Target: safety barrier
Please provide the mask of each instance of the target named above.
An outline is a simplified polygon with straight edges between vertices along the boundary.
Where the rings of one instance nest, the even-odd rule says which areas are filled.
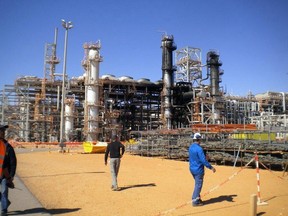
[[[261,201],[260,190],[260,182],[259,163],[259,158],[257,152],[256,152],[254,157],[243,167],[222,182],[201,195],[201,197],[204,197],[209,194],[218,189],[225,184],[231,180],[236,176],[242,171],[246,168],[248,167],[251,162],[255,161],[256,167],[257,188],[257,205],[267,205],[268,203]],[[187,205],[188,205],[192,204],[192,200],[178,206],[159,213],[155,216],[165,215],[183,207]],[[264,164],[260,162],[262,166],[266,168],[268,170],[274,175],[271,170],[268,169]],[[283,180],[285,180],[285,179],[279,176],[275,176]]]
[[[260,189],[260,181],[259,166],[259,160],[257,152],[255,155],[256,170],[257,186],[257,205],[265,205],[268,203],[264,202],[261,202]]]
[[[21,147],[35,147],[50,146],[55,146],[55,147],[59,145],[59,142],[22,142],[11,140],[9,140],[9,142],[14,148]],[[83,142],[64,142],[65,145],[70,147],[74,147],[81,146]]]

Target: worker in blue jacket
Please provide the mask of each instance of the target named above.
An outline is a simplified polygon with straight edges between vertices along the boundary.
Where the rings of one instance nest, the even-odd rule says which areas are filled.
[[[192,201],[192,205],[195,206],[202,206],[203,204],[200,195],[203,184],[204,176],[204,166],[211,170],[215,173],[216,169],[207,161],[206,157],[202,148],[200,145],[201,141],[201,134],[196,132],[193,136],[193,143],[190,145],[189,150],[189,159],[190,171],[195,181],[194,192],[193,190]]]

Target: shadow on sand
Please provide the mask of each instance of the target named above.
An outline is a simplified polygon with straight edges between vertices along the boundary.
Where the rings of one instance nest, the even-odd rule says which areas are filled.
[[[7,215],[23,215],[40,214],[50,214],[54,215],[68,213],[78,211],[80,210],[80,208],[76,208],[68,209],[69,208],[54,209],[36,208],[31,208],[33,209],[28,209],[20,211],[13,211],[8,213]]]
[[[78,172],[68,173],[53,174],[45,175],[29,176],[21,176],[21,179],[35,178],[35,177],[39,178],[43,177],[43,178],[55,176],[55,177],[59,176],[72,175],[76,175],[91,174],[101,174],[106,172],[103,171],[98,171],[94,172],[80,172],[76,173]]]
[[[122,187],[120,187],[120,191],[132,188],[143,187],[153,187],[157,185],[154,183],[147,183],[149,184],[144,184],[130,185]]]
[[[235,197],[238,195],[221,195],[221,196],[213,198],[212,198],[208,200],[203,201],[203,202],[205,205],[215,203],[223,202],[225,201],[230,202],[234,202],[233,197]]]

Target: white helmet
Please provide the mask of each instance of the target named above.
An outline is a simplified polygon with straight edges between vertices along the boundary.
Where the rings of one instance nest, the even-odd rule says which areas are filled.
[[[193,138],[194,140],[201,139],[201,134],[199,133],[195,133],[193,136]]]

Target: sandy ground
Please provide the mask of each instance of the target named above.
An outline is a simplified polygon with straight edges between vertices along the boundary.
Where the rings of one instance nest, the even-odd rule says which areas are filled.
[[[142,216],[173,215],[230,216],[238,216],[249,215],[249,203],[251,194],[257,194],[256,168],[247,168],[216,166],[217,172],[213,174],[210,170],[206,171],[202,195],[205,205],[201,207],[191,207],[191,196],[195,182],[189,172],[188,162],[136,156],[125,154],[121,161],[121,166],[118,179],[121,191],[110,191],[111,184],[110,167],[104,165],[104,154],[81,154],[81,149],[75,149],[67,153],[58,153],[57,150],[37,152],[31,150],[26,153],[17,152],[18,164],[17,173],[31,191],[51,214],[91,216],[91,215],[104,216]],[[288,176],[282,172],[265,170],[260,170],[260,200],[262,204],[267,203],[269,205],[257,205],[257,215],[288,215]]]

